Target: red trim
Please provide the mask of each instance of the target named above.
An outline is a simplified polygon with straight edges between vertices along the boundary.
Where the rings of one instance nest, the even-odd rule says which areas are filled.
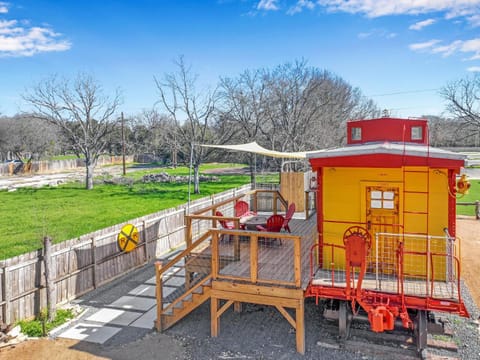
[[[427,134],[428,124],[426,119],[411,119],[391,118],[385,117],[383,118],[351,121],[347,122],[347,144],[360,144],[370,142],[386,141],[395,142],[404,141],[412,143],[427,144],[428,140]],[[412,139],[412,127],[420,127],[422,130],[421,139]],[[352,139],[352,128],[359,128],[361,133],[361,138],[357,140]]]
[[[381,298],[384,303],[388,303],[390,308],[396,307],[401,308],[404,304],[406,308],[415,309],[444,312],[456,314],[465,317],[469,317],[468,311],[462,301],[445,300],[428,297],[418,297],[406,295],[402,297],[401,294],[395,294],[378,291],[362,290],[361,296],[367,304],[368,300]],[[306,290],[305,297],[311,297],[342,300],[346,301],[352,299],[347,296],[345,287],[323,286],[310,284]]]
[[[448,194],[448,227],[449,233],[452,237],[456,237],[456,199],[455,195],[456,191],[456,175],[457,171],[450,169],[448,172],[448,185],[449,189]]]
[[[318,240],[319,244],[318,259],[319,267],[322,268],[323,266],[323,224],[324,220],[323,205],[323,169],[319,168],[317,171],[317,202],[316,206],[317,212],[317,228],[319,236]]]
[[[340,156],[336,157],[318,158],[311,158],[310,161],[312,168],[316,169],[322,167],[370,167],[399,168],[403,166],[425,166],[458,169],[464,166],[464,160],[447,159],[443,158],[425,157],[403,155],[383,154],[366,154],[364,155]]]

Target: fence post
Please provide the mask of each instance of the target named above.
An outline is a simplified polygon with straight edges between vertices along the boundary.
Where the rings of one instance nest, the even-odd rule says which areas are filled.
[[[6,265],[3,269],[4,275],[4,284],[3,282],[4,288],[4,298],[5,304],[4,309],[5,315],[4,320],[5,324],[9,325],[11,322],[11,311],[10,306],[11,290],[11,286],[9,283],[9,277],[8,275],[9,271],[7,266]]]
[[[96,251],[95,253],[96,244],[95,237],[92,237],[91,240],[91,247],[92,267],[92,276],[93,288],[96,289],[97,285],[96,263]]]
[[[150,257],[147,240],[146,231],[146,223],[144,219],[142,222],[143,229],[143,233],[142,235],[144,243],[145,249],[145,263],[148,263],[150,259]]]
[[[480,201],[478,200],[476,200],[475,205],[475,211],[476,219],[479,220],[480,218]]]
[[[56,288],[53,276],[52,250],[51,249],[52,245],[52,241],[50,237],[45,236],[43,240],[44,244],[44,248],[43,257],[45,274],[46,294],[47,304],[48,320],[53,321],[56,316]]]

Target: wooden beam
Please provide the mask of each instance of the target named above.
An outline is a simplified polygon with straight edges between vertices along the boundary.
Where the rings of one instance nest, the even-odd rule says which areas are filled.
[[[256,285],[252,284],[243,284],[232,282],[234,283],[223,281],[212,281],[212,289],[217,290],[240,293],[250,294],[254,294],[269,297],[280,297],[294,299],[304,299],[304,294],[302,289],[296,289],[276,287]]]
[[[304,301],[301,301],[296,309],[296,340],[297,350],[300,354],[304,354],[305,352],[305,332],[304,309]]]
[[[216,315],[219,319],[221,316],[234,302],[233,300],[229,300],[218,310]]]
[[[239,199],[244,197],[247,194],[241,194],[243,195],[238,195],[234,197],[228,199],[224,201],[216,203],[215,204],[197,211],[193,213],[191,217],[199,215],[217,208],[221,206],[229,203],[234,202]]]
[[[278,306],[275,306],[277,309],[284,317],[290,324],[295,330],[296,328],[296,322],[286,310],[282,307],[277,305]]]
[[[211,336],[213,337],[217,337],[219,332],[220,323],[220,319],[217,315],[218,308],[219,306],[219,302],[220,300],[212,295],[211,298]]]
[[[299,303],[298,299],[275,297],[267,297],[260,295],[240,293],[222,291],[220,290],[212,290],[212,298],[214,297],[220,299],[237,301],[264,305],[281,306],[292,308],[297,308]],[[303,298],[300,302],[304,302]]]

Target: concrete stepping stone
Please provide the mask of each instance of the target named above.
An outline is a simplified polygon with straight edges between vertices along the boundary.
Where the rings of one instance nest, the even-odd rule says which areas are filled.
[[[78,324],[59,335],[59,337],[90,342],[95,343],[102,344],[120,331],[121,331],[121,328],[107,326],[103,325],[93,324],[80,323]]]
[[[112,324],[116,325],[127,326],[141,316],[142,314],[138,312],[134,312],[116,309],[102,308],[84,320],[88,321],[97,322],[107,324]]]

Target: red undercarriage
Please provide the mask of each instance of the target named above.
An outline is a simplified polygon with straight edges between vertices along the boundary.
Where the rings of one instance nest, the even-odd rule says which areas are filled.
[[[358,293],[347,295],[347,289],[345,288],[320,286],[316,285],[309,285],[306,291],[305,297],[315,297],[317,304],[319,298],[343,300],[351,302],[353,310],[359,305],[367,312],[371,326],[372,331],[377,332],[381,332],[387,330],[393,330],[395,319],[399,317],[404,327],[412,329],[413,323],[408,314],[407,309],[423,310],[453,313],[465,317],[469,317],[467,310],[462,302],[460,303],[450,301],[410,296],[403,296],[396,294],[391,294],[366,290],[362,290]]]

